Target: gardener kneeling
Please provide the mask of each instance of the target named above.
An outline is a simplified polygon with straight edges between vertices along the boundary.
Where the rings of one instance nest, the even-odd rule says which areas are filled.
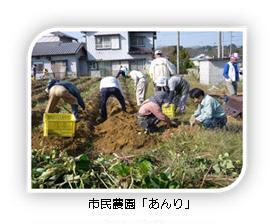
[[[215,127],[221,128],[225,126],[227,122],[227,119],[226,114],[223,108],[218,101],[214,98],[204,93],[204,91],[198,88],[193,88],[189,93],[190,97],[193,99],[194,103],[198,104],[198,108],[195,112],[191,117],[190,121],[190,125],[193,126],[196,124],[201,124],[206,128],[217,128]]]
[[[169,127],[172,126],[176,126],[177,124],[173,121],[172,121],[163,113],[162,112],[161,105],[168,102],[168,93],[166,92],[160,91],[155,94],[155,96],[151,97],[145,101],[144,102],[140,108],[137,116],[138,120],[138,124],[145,129],[145,131],[149,132],[153,132],[157,131],[157,127],[156,124],[160,121],[164,121]]]

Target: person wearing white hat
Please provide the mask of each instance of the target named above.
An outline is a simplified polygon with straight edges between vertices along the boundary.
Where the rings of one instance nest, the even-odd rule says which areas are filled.
[[[223,75],[225,79],[226,86],[229,92],[229,95],[234,96],[232,95],[237,95],[237,90],[239,78],[239,70],[237,60],[238,62],[238,55],[239,54],[235,53],[234,54],[230,56],[230,60],[229,62],[225,64],[224,69]]]
[[[233,53],[233,57],[237,58],[238,60],[239,56],[238,53]]]
[[[169,78],[171,74],[172,75],[175,75],[176,73],[175,67],[167,58],[163,57],[162,52],[161,50],[156,50],[155,53],[155,58],[151,63],[150,69],[149,72],[155,86],[156,86],[156,81],[158,77],[165,77]]]

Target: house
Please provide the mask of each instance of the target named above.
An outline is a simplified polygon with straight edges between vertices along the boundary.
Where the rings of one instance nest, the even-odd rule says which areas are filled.
[[[130,70],[137,70],[144,71],[146,66],[149,64],[152,59],[153,53],[155,46],[156,32],[82,32],[86,34],[87,53],[88,63],[88,70],[91,75],[98,75],[102,76],[111,75],[115,75],[119,70],[121,65],[125,66]]]
[[[42,37],[35,45],[32,52],[32,65],[35,64],[37,65],[37,76],[38,78],[42,76],[42,72],[45,67],[48,70],[49,74],[54,74],[55,78],[62,79],[68,76],[78,76],[87,74],[87,56],[84,43],[79,43],[76,38],[70,36],[59,32],[54,32]]]

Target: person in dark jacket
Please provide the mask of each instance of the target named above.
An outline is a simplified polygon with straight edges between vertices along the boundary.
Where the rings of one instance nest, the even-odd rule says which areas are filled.
[[[53,80],[49,80],[46,90],[49,94],[49,101],[46,108],[45,113],[53,113],[57,104],[61,97],[67,104],[68,102],[71,106],[73,115],[75,116],[76,121],[80,121],[78,110],[78,105],[80,105],[84,111],[85,107],[85,104],[80,94],[80,92],[75,85],[67,81],[63,81],[52,79]]]
[[[36,80],[37,66],[35,63],[32,67],[33,75],[34,80]]]

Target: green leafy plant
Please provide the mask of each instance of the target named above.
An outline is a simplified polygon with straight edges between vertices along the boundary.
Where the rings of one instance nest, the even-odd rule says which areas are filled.
[[[234,165],[233,161],[229,158],[229,154],[227,153],[222,154],[219,155],[215,165],[212,167],[215,172],[215,174],[220,175],[230,175],[237,176],[236,167]]]

